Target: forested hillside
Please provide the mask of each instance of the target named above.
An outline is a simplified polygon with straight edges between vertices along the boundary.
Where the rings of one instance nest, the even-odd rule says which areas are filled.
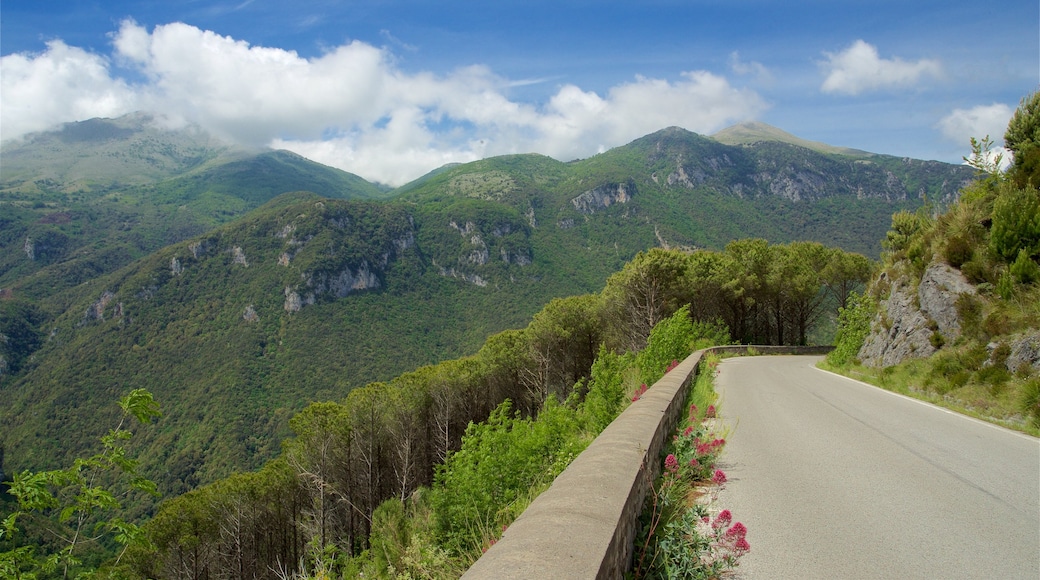
[[[500,157],[442,169],[394,192],[283,152],[226,155],[201,138],[163,148],[163,134],[138,119],[77,124],[22,144],[54,152],[18,174],[4,170],[2,197],[2,329],[0,380],[7,470],[52,467],[81,453],[103,432],[109,403],[134,386],[152,389],[169,411],[149,440],[145,470],[167,492],[180,492],[274,458],[294,413],[313,400],[342,400],[352,389],[452,357],[475,353],[488,335],[522,326],[552,298],[593,292],[639,252],[653,247],[722,249],[733,240],[753,236],[762,242],[742,242],[750,298],[718,311],[740,341],[809,342],[820,308],[811,297],[792,323],[771,287],[782,282],[804,290],[805,281],[792,271],[767,274],[766,268],[815,265],[822,274],[826,258],[807,244],[804,255],[781,260],[762,249],[766,244],[816,240],[871,256],[893,210],[952,198],[971,171],[951,165],[870,155],[842,156],[766,140],[731,146],[677,128],[667,129],[589,159],[565,163],[532,154]],[[32,172],[59,166],[73,152],[92,155],[94,160],[117,159],[121,178],[100,179],[83,169],[31,180]],[[367,201],[330,200],[328,196],[389,198]]]
[[[733,340],[797,342],[870,275],[872,263],[864,257],[805,241],[781,245],[753,239],[732,242],[722,251],[652,250],[638,255],[610,278],[601,292],[551,300],[524,328],[493,334],[474,355],[431,365],[353,390],[335,402],[313,403],[289,420],[293,436],[260,471],[235,475],[166,501],[143,530],[150,542],[133,545],[122,572],[150,577],[194,577],[192,570],[237,570],[236,577],[276,577],[279,570],[390,573],[388,566],[405,566],[450,575],[479,553],[483,526],[508,524],[519,512],[518,502],[533,486],[546,485],[623,406],[639,383],[652,384],[671,360],[690,351],[695,336],[708,345]],[[191,393],[185,402],[158,382],[153,387],[165,413],[157,423],[136,429],[134,451],[144,469],[183,439],[177,433],[198,433],[214,420],[194,403],[205,393]],[[299,247],[291,262],[306,270],[308,244],[326,247],[335,240],[310,238],[297,212],[323,204],[323,219],[361,222],[364,215],[312,199],[271,208],[270,220],[253,223],[275,251]],[[166,292],[178,292],[177,278],[195,270],[223,267],[245,275],[257,262],[238,263],[235,251],[211,264],[197,257],[182,259],[180,273],[154,274],[143,301],[160,301]],[[465,434],[476,437],[476,423],[493,417],[484,437],[518,437],[531,434],[497,458],[456,454]],[[406,219],[386,220],[400,229],[384,232],[379,251],[390,248],[386,268],[394,268],[414,252]],[[115,313],[115,298],[93,312],[106,313],[111,335],[141,307],[128,299]],[[666,319],[685,328],[686,339],[646,347],[653,330]],[[242,409],[237,389],[226,392],[223,404]],[[302,297],[299,314],[332,297],[315,294],[315,304]],[[261,248],[242,248],[242,256],[263,256]],[[119,416],[93,416],[94,422],[115,423]],[[288,289],[279,298],[285,307],[294,304]],[[224,440],[211,434],[206,442],[214,448]],[[358,268],[349,257],[336,268]],[[310,269],[310,280],[331,280]],[[380,277],[384,271],[374,266],[366,272]],[[243,315],[240,325],[260,324]],[[131,509],[146,506],[139,495]],[[262,321],[266,309],[254,306]],[[285,281],[303,280],[292,272]],[[224,364],[219,355],[207,364]],[[435,467],[450,459],[452,468]],[[485,471],[498,464],[493,478]],[[279,394],[252,388],[273,398]]]
[[[65,125],[61,130],[31,135],[23,141],[4,143],[0,198],[0,289],[36,301],[124,266],[163,247],[203,233],[240,216],[282,193],[305,190],[333,198],[373,198],[382,196],[386,190],[351,174],[321,165],[289,152],[244,150],[224,143],[194,127],[176,130],[162,127],[162,120],[142,113],[115,119],[97,119]]]

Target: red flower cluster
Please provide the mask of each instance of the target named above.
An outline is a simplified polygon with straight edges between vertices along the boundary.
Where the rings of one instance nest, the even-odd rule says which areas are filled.
[[[669,454],[665,460],[665,467],[668,472],[674,474],[678,471],[679,467],[678,460],[674,454]]]
[[[727,543],[732,545],[733,550],[737,556],[742,555],[750,550],[750,546],[746,539],[747,529],[741,522],[736,522],[733,526],[728,529],[725,534],[725,539]]]
[[[727,481],[727,476],[722,470],[716,469],[712,478],[713,482],[718,485],[724,485]]]
[[[716,409],[714,405],[709,405],[707,408],[705,415],[706,418],[715,418],[716,416]]]
[[[679,363],[678,361],[673,359],[673,360],[666,368],[666,374],[671,371],[676,367],[677,367]]]
[[[696,450],[696,455],[701,456],[710,455],[716,452],[716,450],[725,444],[725,440],[721,438],[718,438],[709,442],[700,442],[699,440],[695,440]]]
[[[644,382],[635,392],[632,398],[632,402],[638,401],[641,397],[648,389],[647,385]]]
[[[729,509],[725,509],[719,513],[712,524],[712,527],[717,529],[725,527],[729,525],[732,520],[732,515]]]

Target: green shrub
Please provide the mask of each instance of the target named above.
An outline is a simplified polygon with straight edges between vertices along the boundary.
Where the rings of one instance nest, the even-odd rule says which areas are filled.
[[[994,204],[990,237],[990,248],[999,256],[1009,263],[1017,259],[1021,251],[1025,250],[1028,255],[1040,252],[1040,191],[1032,188],[1014,189],[1009,187],[999,194]]]
[[[1040,429],[1040,378],[1036,378],[1024,383],[1022,390],[1022,397],[1020,403],[1020,409],[1031,419],[1032,425]]]
[[[1040,281],[1040,267],[1030,256],[1026,249],[1020,250],[1016,259],[1009,268],[1009,272],[1016,282],[1023,284],[1031,284]]]
[[[649,386],[661,378],[673,361],[683,359],[691,353],[691,345],[693,338],[693,322],[689,314],[689,306],[684,306],[668,318],[662,320],[651,330],[647,345],[636,357],[636,364],[639,369],[641,382]]]
[[[592,366],[588,392],[580,410],[586,429],[592,435],[597,434],[613,421],[619,413],[625,401],[624,371],[632,365],[632,357],[628,355],[618,355],[608,351],[602,345],[598,357]]]
[[[866,338],[869,333],[871,321],[877,310],[876,302],[868,295],[860,295],[854,292],[850,296],[846,307],[839,309],[838,327],[835,337],[835,349],[826,357],[829,363],[836,366],[846,366],[854,361]]]
[[[943,252],[943,257],[949,265],[959,269],[973,258],[974,247],[971,241],[965,235],[955,235],[948,239]]]

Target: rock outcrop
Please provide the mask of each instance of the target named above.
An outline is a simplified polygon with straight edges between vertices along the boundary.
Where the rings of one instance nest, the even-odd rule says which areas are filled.
[[[891,280],[886,272],[882,274],[877,283],[890,285],[889,297],[881,302],[879,312],[871,326],[871,330],[857,356],[866,366],[885,367],[899,364],[907,359],[928,357],[935,353],[938,345],[955,341],[962,333],[956,306],[958,299],[963,295],[974,295],[976,291],[960,272],[944,263],[935,262],[929,265],[915,291],[912,281],[906,274]]]
[[[635,183],[630,181],[626,183],[608,183],[587,191],[570,201],[578,211],[587,215],[615,204],[628,203],[636,192]]]
[[[1017,338],[1009,343],[1010,349],[1010,353],[1006,361],[1006,367],[1009,372],[1017,372],[1025,366],[1032,367],[1033,371],[1040,371],[1040,331]]]

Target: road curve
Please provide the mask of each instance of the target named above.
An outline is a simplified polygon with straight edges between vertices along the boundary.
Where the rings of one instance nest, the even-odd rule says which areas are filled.
[[[722,362],[717,382],[722,420],[732,428],[720,464],[730,479],[716,506],[731,509],[735,519],[746,523],[751,551],[742,560],[736,579],[968,578],[1040,579],[1040,444],[1038,440],[814,368],[819,356],[733,357]]]

